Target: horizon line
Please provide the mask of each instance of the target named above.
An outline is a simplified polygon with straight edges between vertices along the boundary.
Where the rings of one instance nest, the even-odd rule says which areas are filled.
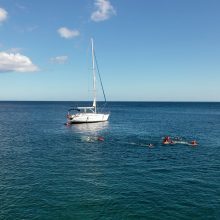
[[[220,102],[220,101],[215,101],[211,100],[213,101],[207,100],[202,101],[200,100],[181,100],[183,101],[177,100],[162,100],[164,101],[155,100],[151,101],[147,100],[143,101],[144,100],[110,100],[112,101],[107,101],[107,103],[114,102],[183,102],[181,103],[188,102],[197,102],[202,103],[200,102],[206,103],[211,102],[216,103]],[[83,100],[85,101],[69,100],[0,100],[0,102],[93,102],[90,100],[87,101]],[[106,102],[104,101],[96,101],[99,102]]]

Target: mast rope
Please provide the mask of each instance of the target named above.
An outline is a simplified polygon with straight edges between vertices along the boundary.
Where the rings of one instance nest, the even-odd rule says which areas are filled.
[[[105,94],[103,85],[100,73],[97,60],[96,55],[94,50],[95,64],[96,62],[97,71],[99,78],[102,90],[105,102],[103,108],[105,107],[106,103],[106,95]]]

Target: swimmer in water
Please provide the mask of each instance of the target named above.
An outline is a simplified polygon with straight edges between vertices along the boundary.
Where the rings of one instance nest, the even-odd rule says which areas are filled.
[[[162,144],[163,143],[164,144],[170,144],[171,142],[171,140],[169,136],[166,136],[163,140]]]
[[[190,142],[190,145],[195,146],[197,146],[199,144],[194,140]]]
[[[100,136],[96,137],[97,136],[82,136],[81,139],[82,141],[92,143],[93,142],[100,141],[104,141],[104,137]]]
[[[99,141],[104,141],[104,137],[100,136],[96,139]]]

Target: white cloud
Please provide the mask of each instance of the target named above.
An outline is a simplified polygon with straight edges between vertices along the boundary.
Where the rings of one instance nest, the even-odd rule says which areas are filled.
[[[111,4],[108,0],[96,0],[95,3],[96,11],[93,12],[91,16],[91,20],[95,21],[96,22],[103,21],[109,19],[111,16],[116,14],[116,12],[112,5]]]
[[[61,37],[68,39],[76,37],[80,35],[80,32],[77,30],[71,30],[65,27],[62,27],[57,30]]]
[[[7,18],[8,13],[7,12],[5,9],[1,8],[0,9],[0,23],[6,20]]]
[[[32,61],[27,57],[18,53],[12,53],[0,52],[0,72],[33,72],[38,70],[38,67],[32,63]]]
[[[58,57],[54,57],[49,60],[53,63],[62,64],[63,64],[68,60],[68,56],[56,56]]]

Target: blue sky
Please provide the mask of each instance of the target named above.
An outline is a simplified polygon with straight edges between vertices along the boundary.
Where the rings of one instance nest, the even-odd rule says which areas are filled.
[[[91,57],[89,44],[90,38],[94,37],[96,53],[108,101],[220,101],[220,1],[214,0],[102,0],[0,0],[0,100],[87,100],[91,98],[92,83],[91,74]],[[101,92],[99,87],[99,99],[101,100]]]

